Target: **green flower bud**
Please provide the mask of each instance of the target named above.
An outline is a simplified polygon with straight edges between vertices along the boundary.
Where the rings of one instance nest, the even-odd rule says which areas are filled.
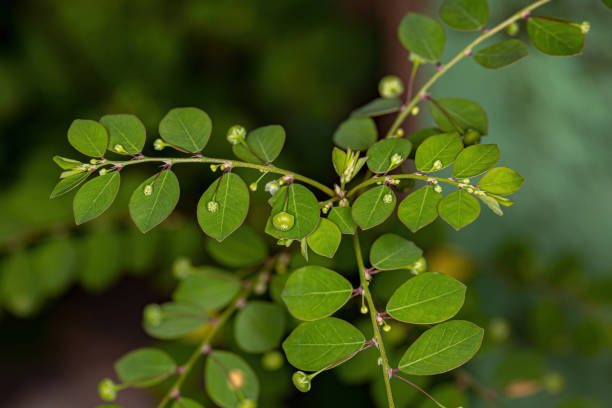
[[[153,186],[150,184],[149,184],[144,187],[144,195],[147,196],[151,196],[153,192]]]
[[[106,170],[108,169],[103,168],[99,170],[99,175],[101,176],[106,175],[108,171]]]
[[[391,330],[391,326],[386,323],[385,322],[382,326],[383,331],[385,332],[389,332]]]
[[[434,190],[434,191],[438,193],[442,193],[442,187],[439,185],[435,185]]]
[[[413,116],[417,116],[420,112],[420,108],[418,106],[414,106],[411,111],[411,113]]]
[[[513,22],[513,23],[506,27],[506,33],[511,36],[515,36],[519,33],[520,29],[520,27],[518,23],[517,22]]]
[[[360,309],[360,313],[363,314],[367,314],[368,312],[368,307],[364,305],[362,305]]]
[[[404,87],[402,81],[399,77],[393,75],[389,75],[384,77],[380,80],[378,89],[380,94],[383,98],[391,98],[396,97],[402,94],[404,90]]]
[[[241,401],[240,401],[236,408],[256,408],[257,406],[257,405],[256,401],[249,399],[245,399]]]
[[[246,133],[246,129],[243,126],[239,125],[232,125],[228,130],[226,136],[227,139],[230,144],[235,145],[240,143],[245,140]]]
[[[272,223],[274,227],[278,230],[283,231],[287,231],[291,229],[294,225],[295,219],[294,221],[294,216],[286,212],[282,211],[277,214],[273,217]]]
[[[390,161],[391,166],[395,166],[401,163],[402,163],[403,159],[401,155],[397,153],[396,153],[391,156]]]
[[[210,169],[212,172],[216,172],[218,169],[220,165],[216,164],[215,166],[215,164],[211,164],[210,167]]]
[[[279,351],[270,351],[263,355],[261,360],[263,368],[269,371],[275,371],[281,368],[284,362],[284,359],[282,355]]]
[[[111,379],[106,378],[99,383],[98,390],[100,398],[106,401],[113,401],[116,399],[117,391],[115,385]]]
[[[434,171],[442,169],[443,165],[441,161],[442,160],[437,160],[433,163],[433,167],[432,170]]]
[[[159,138],[155,140],[153,144],[154,150],[159,151],[163,150],[169,144],[167,144],[161,139]]]
[[[311,388],[311,380],[309,376],[303,372],[302,371],[298,371],[293,374],[292,379],[293,383],[298,390],[302,392],[308,392]]]
[[[184,257],[179,257],[174,263],[172,269],[174,277],[181,280],[186,278],[190,274],[192,266],[190,260]]]
[[[249,189],[254,192],[257,191],[258,185],[258,183],[256,182],[254,182],[249,185]]]
[[[580,24],[580,28],[582,33],[585,34],[589,33],[591,27],[590,22],[586,21],[585,21],[584,22]]]
[[[151,304],[146,306],[143,312],[144,320],[152,326],[158,326],[161,324],[162,316],[162,311],[161,307],[157,304]]]
[[[214,213],[218,210],[219,206],[218,202],[210,200],[207,204],[207,210],[212,213]]]
[[[124,147],[120,144],[118,144],[113,147],[113,150],[118,153],[127,154],[127,152]]]
[[[408,270],[409,269],[413,270],[416,274],[418,274],[426,272],[427,268],[427,263],[425,258],[421,257],[416,261],[412,264],[408,266]]]
[[[480,141],[481,137],[480,133],[474,130],[468,130],[464,135],[463,137],[464,145],[468,146],[471,145],[478,144]]]

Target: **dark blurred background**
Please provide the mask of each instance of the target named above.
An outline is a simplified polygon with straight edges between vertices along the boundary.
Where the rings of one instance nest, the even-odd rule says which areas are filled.
[[[182,0],[28,0],[4,4],[0,19],[0,179],[0,384],[2,407],[19,408],[93,407],[98,401],[95,389],[100,378],[112,375],[112,362],[129,350],[152,342],[140,328],[141,308],[151,301],[162,301],[175,284],[170,269],[175,258],[188,257],[196,264],[209,261],[204,249],[205,238],[195,223],[195,202],[213,177],[205,166],[177,168],[183,193],[177,213],[150,234],[142,236],[127,217],[127,200],[133,188],[154,171],[154,167],[126,171],[120,196],[109,212],[91,224],[76,229],[71,215],[71,196],[47,200],[59,172],[50,159],[55,153],[73,157],[65,132],[73,118],[97,119],[107,113],[135,113],[148,126],[148,154],[161,117],[172,107],[193,105],[205,109],[213,119],[213,137],[206,154],[231,157],[224,131],[235,122],[251,128],[277,122],[287,129],[288,142],[278,164],[330,184],[333,180],[330,158],[332,132],[352,109],[376,97],[377,81],[386,73],[406,77],[411,66],[394,33],[401,18],[409,9],[435,14],[441,1],[358,0],[330,1]],[[546,57],[532,48],[530,57],[500,72],[483,70],[472,61],[462,62],[433,87],[433,95],[469,97],[486,107],[491,129],[484,142],[500,144],[503,163],[520,171],[527,181],[502,219],[485,211],[477,222],[458,233],[439,222],[413,237],[425,250],[431,269],[447,273],[469,283],[468,302],[462,315],[488,328],[484,349],[464,371],[434,379],[427,387],[450,406],[482,407],[493,392],[509,407],[607,407],[612,399],[612,291],[611,266],[612,218],[607,216],[612,196],[609,166],[612,93],[612,14],[598,1],[558,0],[540,13],[592,22],[583,56],[571,58]],[[263,407],[380,406],[380,383],[368,384],[370,374],[358,372],[359,361],[321,377],[307,396],[297,398],[289,383],[290,369],[262,373]],[[127,390],[118,401],[130,408],[153,407],[154,394]],[[509,0],[492,5],[490,22],[496,22],[528,3],[523,0]],[[431,406],[405,385],[397,385],[398,407]],[[475,34],[447,31],[446,61]],[[181,358],[189,352],[193,338],[164,346]],[[414,130],[432,123],[426,108],[406,129]],[[390,273],[377,287],[379,299],[388,296],[394,282]],[[336,268],[351,272],[350,251],[341,249]],[[400,353],[407,333],[399,326],[392,331]],[[205,401],[197,376],[193,378],[191,395]],[[249,221],[261,224],[261,212],[255,206]]]

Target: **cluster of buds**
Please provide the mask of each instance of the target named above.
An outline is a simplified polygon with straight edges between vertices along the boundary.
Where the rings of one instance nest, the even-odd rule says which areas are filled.
[[[434,191],[438,193],[441,193],[442,191],[442,187],[438,184],[438,180],[434,178],[429,177],[426,182],[429,185],[434,186]]]
[[[159,151],[161,151],[166,147],[172,146],[169,144],[164,142],[161,138],[157,138],[154,142],[153,144],[154,150]]]
[[[353,151],[349,148],[346,153],[346,157],[344,165],[340,179],[341,183],[345,184],[351,181],[358,173],[365,164],[368,157],[360,158],[360,153],[358,150],[357,152]]]

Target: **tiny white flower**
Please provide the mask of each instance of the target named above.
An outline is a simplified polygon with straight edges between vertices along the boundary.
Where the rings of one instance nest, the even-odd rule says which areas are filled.
[[[394,166],[400,164],[403,160],[402,156],[400,154],[396,153],[392,155],[390,159],[391,166]]]
[[[218,210],[219,206],[218,202],[210,200],[207,204],[207,210],[212,213],[214,213]]]
[[[433,170],[439,170],[441,169],[443,165],[441,161],[440,160],[436,160],[433,164]]]
[[[272,195],[276,194],[280,187],[278,181],[274,180],[267,183],[266,183],[265,187],[265,191],[271,194]]]
[[[391,193],[388,193],[383,196],[383,201],[385,204],[389,204],[392,203],[393,199],[393,197]]]
[[[151,196],[153,192],[153,186],[150,184],[149,184],[144,187],[144,195],[147,196]]]

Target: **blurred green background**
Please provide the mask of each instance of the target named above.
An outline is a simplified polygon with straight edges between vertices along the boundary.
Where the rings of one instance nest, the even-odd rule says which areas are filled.
[[[375,98],[378,79],[389,72],[406,78],[410,65],[395,36],[396,25],[408,9],[435,13],[441,1],[361,1],[151,0],[33,0],[6,4],[0,16],[0,154],[1,163],[0,218],[0,388],[9,408],[93,406],[98,401],[95,390],[99,378],[112,375],[112,362],[128,350],[151,342],[140,329],[141,310],[148,302],[163,300],[174,284],[170,268],[176,258],[186,256],[196,264],[207,262],[205,239],[195,221],[195,203],[213,177],[205,166],[177,168],[183,192],[177,213],[149,235],[141,236],[127,216],[128,194],[156,168],[128,169],[119,198],[108,213],[88,226],[73,226],[70,197],[47,200],[59,172],[50,159],[55,153],[74,157],[64,136],[73,118],[97,119],[107,113],[135,113],[147,125],[150,153],[158,122],[171,107],[193,105],[205,109],[213,119],[213,137],[206,154],[229,158],[232,152],[223,135],[230,124],[241,123],[249,128],[277,122],[286,128],[289,140],[278,164],[329,184],[333,182],[330,158],[332,132],[353,108]],[[467,308],[461,315],[488,328],[485,348],[462,372],[438,377],[426,386],[450,406],[483,407],[493,388],[508,407],[607,407],[612,399],[612,285],[609,247],[612,240],[612,218],[606,216],[612,194],[609,166],[612,93],[612,15],[599,1],[558,0],[540,13],[592,22],[583,56],[568,59],[543,56],[532,48],[530,57],[500,72],[483,70],[472,61],[462,62],[433,87],[433,95],[470,97],[486,108],[492,133],[483,141],[501,145],[503,163],[520,171],[527,181],[503,219],[484,211],[479,221],[459,233],[438,222],[413,238],[426,250],[431,269],[448,273],[469,283]],[[260,407],[378,406],[380,381],[368,385],[370,370],[359,370],[363,363],[355,359],[337,372],[320,376],[309,394],[299,397],[289,384],[290,368],[260,374],[265,397]],[[405,384],[397,384],[398,407],[431,406]],[[492,6],[492,23],[527,4],[525,0],[510,0]],[[131,408],[152,406],[151,394],[127,391],[119,401]],[[445,60],[474,35],[449,31]],[[375,289],[380,300],[388,296],[401,279],[388,274]],[[399,354],[411,332],[398,326],[390,337]],[[349,274],[353,268],[350,249],[343,248],[335,267]],[[408,127],[413,130],[432,123],[426,108]],[[166,346],[179,356],[189,353],[190,339]],[[249,220],[260,225],[264,207],[254,207]],[[201,383],[193,378],[191,395],[203,399]],[[257,175],[244,173],[249,182]]]

